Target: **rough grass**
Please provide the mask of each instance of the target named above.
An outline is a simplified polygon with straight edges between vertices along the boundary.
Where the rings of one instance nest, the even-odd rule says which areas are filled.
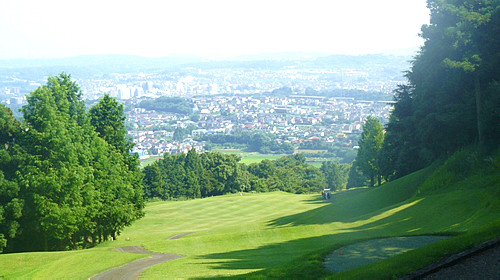
[[[284,156],[285,155],[266,154],[257,154],[251,153],[243,156],[239,163],[242,163],[247,164],[258,163],[265,159],[271,160],[275,160],[279,158]]]
[[[150,157],[146,159],[142,159],[140,160],[140,164],[143,168],[144,167],[152,164],[158,160],[164,158],[160,156],[150,156]]]
[[[38,252],[10,254],[0,255],[0,278],[11,279],[86,279],[91,276],[111,268],[125,264],[144,257],[144,255],[132,254],[125,254],[113,251],[103,245],[103,248],[94,248],[90,250],[69,251],[61,252]]]
[[[111,248],[122,246],[140,245],[151,251],[186,255],[186,257],[154,266],[146,270],[142,276],[147,279],[182,278],[259,278],[316,279],[321,278],[344,279],[384,279],[402,276],[438,260],[445,255],[466,249],[485,240],[498,236],[500,229],[500,175],[498,162],[483,165],[476,171],[462,177],[448,177],[444,188],[435,189],[430,185],[441,181],[439,173],[443,173],[444,168],[450,172],[463,157],[458,156],[441,165],[437,164],[390,183],[372,189],[364,188],[337,193],[333,197],[333,203],[324,203],[318,194],[296,195],[279,192],[263,194],[239,194],[188,201],[150,202],[146,209],[146,216],[125,230],[116,241],[106,243],[89,250],[69,252],[33,253],[0,255],[0,276],[7,278],[67,278],[84,279],[114,266],[118,266],[141,256],[115,252]],[[369,239],[401,236],[424,235],[453,235],[454,237],[380,261],[339,273],[330,274],[323,269],[323,258],[335,249]],[[189,232],[194,233],[175,240],[167,240],[171,236]]]

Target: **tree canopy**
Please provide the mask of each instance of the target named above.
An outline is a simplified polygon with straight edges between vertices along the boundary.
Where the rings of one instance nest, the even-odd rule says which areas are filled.
[[[378,177],[378,183],[381,184],[381,180],[380,178],[381,174],[380,153],[384,139],[383,127],[379,120],[373,117],[369,116],[366,120],[363,127],[361,138],[358,142],[359,148],[356,159],[360,170],[366,177],[370,179],[370,186],[374,187],[374,181],[375,177]]]
[[[436,159],[450,154],[463,147],[476,143],[485,151],[498,147],[500,136],[500,99],[498,82],[500,77],[500,0],[490,0],[469,1],[463,0],[428,0],[428,6],[431,12],[430,24],[422,27],[422,36],[425,42],[419,53],[412,62],[411,69],[407,72],[408,84],[400,87],[395,91],[396,104],[387,127],[387,133],[381,154],[385,162],[382,172],[385,178],[397,178],[423,167]]]
[[[79,248],[92,246],[117,234],[134,220],[142,216],[144,206],[140,173],[131,171],[126,164],[123,154],[112,148],[114,143],[109,143],[99,137],[95,129],[90,123],[78,85],[72,81],[70,75],[63,74],[49,78],[47,84],[33,91],[27,99],[28,104],[22,108],[24,118],[21,124],[14,120],[11,114],[4,107],[0,107],[0,129],[3,143],[0,147],[0,198],[2,202],[0,210],[0,249],[9,252],[43,250],[59,250]]]
[[[330,171],[328,167],[323,171],[306,163],[304,155],[300,154],[285,156],[273,161],[266,160],[248,165],[238,163],[240,158],[234,155],[209,152],[197,154],[193,149],[186,154],[169,155],[144,168],[145,195],[150,198],[157,197],[163,199],[196,198],[220,195],[238,192],[263,192],[280,190],[295,193],[306,193],[317,192],[327,186],[324,172]],[[344,165],[340,165],[340,173],[345,172]],[[343,184],[342,178],[339,183]]]
[[[145,109],[168,113],[175,113],[183,115],[190,115],[193,111],[193,104],[184,98],[178,97],[170,97],[165,96],[150,100],[143,100],[138,106]]]
[[[138,166],[138,157],[130,153],[130,152],[134,145],[132,141],[126,137],[127,131],[124,123],[126,118],[124,114],[124,109],[123,104],[119,103],[116,99],[111,97],[107,94],[105,94],[102,99],[89,110],[90,123],[95,129],[99,136],[116,149],[120,153],[122,154],[125,159],[125,163],[133,170]]]

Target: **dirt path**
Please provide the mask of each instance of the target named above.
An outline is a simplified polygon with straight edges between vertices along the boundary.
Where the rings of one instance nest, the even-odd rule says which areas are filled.
[[[168,261],[178,259],[184,257],[183,255],[154,253],[147,250],[139,246],[128,246],[124,247],[119,247],[114,249],[115,251],[127,253],[142,254],[149,254],[153,257],[149,258],[145,258],[134,261],[125,265],[108,270],[89,279],[95,280],[108,279],[119,280],[128,279],[138,279],[139,275],[146,269],[154,265],[162,263]],[[167,240],[172,240],[181,238],[187,235],[192,234],[192,232],[174,235]]]

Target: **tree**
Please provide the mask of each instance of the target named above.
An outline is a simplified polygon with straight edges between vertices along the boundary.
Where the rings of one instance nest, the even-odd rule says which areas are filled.
[[[354,160],[349,171],[348,175],[348,179],[346,188],[349,189],[359,187],[366,186],[367,180],[365,176],[359,172],[359,168],[358,161]]]
[[[125,127],[125,120],[123,104],[119,103],[116,99],[111,97],[106,93],[102,99],[89,110],[90,121],[91,125],[95,127],[95,131],[98,133],[99,137],[103,138],[106,142],[118,150],[124,157],[129,168],[135,168],[138,164],[138,158],[130,153],[134,145],[132,141],[126,137],[127,131]]]
[[[470,3],[466,1],[455,1],[455,3],[445,3],[438,1],[430,1],[429,6],[434,10],[438,10],[446,13],[455,18],[458,23],[449,25],[436,23],[434,26],[428,26],[439,29],[447,26],[447,35],[451,37],[453,49],[443,61],[446,66],[463,70],[467,76],[473,79],[475,98],[476,118],[478,141],[481,148],[484,144],[483,117],[482,113],[481,78],[484,66],[483,59],[489,59],[488,54],[491,50],[486,49],[480,45],[489,45],[493,42],[499,43],[499,39],[492,34],[485,36],[484,31],[490,29],[489,23],[492,19],[492,13],[498,15],[498,10],[499,4],[496,0],[497,11],[493,11],[494,6],[490,4],[496,1],[478,1]]]
[[[183,98],[177,97],[170,97],[165,96],[152,100],[145,100],[141,102],[138,106],[145,109],[158,111],[163,112],[174,113],[184,115],[190,115],[193,111],[193,104],[187,100]]]
[[[426,40],[420,53],[413,62],[412,70],[408,72],[409,81],[415,88],[415,116],[417,120],[417,132],[423,143],[431,160],[475,142],[482,146],[486,140],[484,136],[489,128],[484,125],[484,120],[489,117],[483,109],[485,100],[491,100],[481,88],[488,88],[491,82],[497,81],[500,74],[500,54],[498,50],[500,30],[500,2],[485,0],[474,1],[458,0],[428,0],[428,6],[431,12],[431,20],[429,25],[422,26],[422,37]]]
[[[20,126],[19,122],[15,119],[11,110],[2,104],[0,104],[0,145],[11,145],[14,139],[20,132]]]
[[[21,132],[20,125],[14,117],[10,109],[0,103],[0,254],[8,244],[8,240],[15,238],[18,234],[19,230],[19,219],[21,218],[24,201],[23,199],[18,198],[20,189],[19,186],[15,180],[16,176],[17,164],[14,145]]]
[[[110,237],[114,237],[126,226],[143,215],[142,179],[137,172],[131,171],[125,162],[123,154],[98,136],[90,122],[82,100],[78,85],[71,80],[70,75],[63,74],[49,78],[47,84],[33,91],[27,99],[28,104],[22,108],[24,123],[20,125],[5,113],[4,107],[0,107],[0,121],[3,143],[0,147],[0,198],[2,206],[0,210],[0,244],[7,252],[46,250],[63,250],[89,247]]]
[[[379,159],[381,175],[388,181],[405,175],[424,167],[428,162],[421,158],[419,151],[423,146],[417,134],[417,127],[416,127],[414,98],[413,96],[414,88],[408,85],[400,85],[394,92],[394,100],[396,102],[388,123],[386,126],[386,131],[382,148],[379,154]]]
[[[345,164],[341,164],[337,162],[327,161],[322,163],[320,170],[324,173],[325,178],[329,188],[333,190],[342,190],[346,185],[347,181],[347,177],[349,169],[349,165]]]
[[[94,184],[86,185],[85,182],[91,182],[92,171],[89,165],[89,152],[87,136],[92,135],[92,131],[88,123],[78,87],[65,73],[58,76],[49,78],[47,85],[40,87],[29,95],[27,105],[22,108],[26,129],[19,142],[26,154],[19,166],[19,184],[21,188],[19,193],[25,202],[21,222],[22,234],[13,240],[16,248],[22,250],[38,250],[71,249],[76,248],[82,242],[83,236],[79,236],[79,228],[91,223],[90,218],[84,214],[94,201],[84,199],[83,186],[94,188]]]
[[[412,62],[412,66],[406,74],[408,85],[397,88],[395,107],[387,126],[387,135],[381,155],[384,165],[382,172],[386,178],[398,178],[425,166],[442,156],[446,156],[461,148],[476,143],[482,151],[495,150],[500,143],[499,115],[500,99],[498,95],[498,80],[500,76],[500,53],[497,48],[500,43],[500,1],[482,0],[475,1],[457,0],[428,0],[428,6],[431,12],[430,25],[423,25],[421,36],[425,41],[419,53]]]
[[[186,173],[186,183],[188,190],[188,196],[193,198],[197,198],[201,197],[200,177],[203,173],[203,170],[201,160],[199,156],[193,147],[187,154],[184,162],[184,166]]]
[[[379,186],[381,183],[381,177],[379,159],[379,155],[384,139],[383,127],[379,120],[373,117],[369,116],[365,122],[361,136],[361,138],[358,142],[359,148],[356,160],[362,173],[370,179],[370,186],[373,188],[375,176],[377,176]]]

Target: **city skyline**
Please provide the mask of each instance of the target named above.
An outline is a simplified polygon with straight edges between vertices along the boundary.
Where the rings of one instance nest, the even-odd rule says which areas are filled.
[[[423,41],[418,35],[422,25],[429,23],[429,13],[424,0],[412,1],[385,0],[381,1],[358,0],[354,1],[288,1],[277,0],[269,1],[230,1],[226,0],[206,1],[195,0],[181,1],[166,1],[146,0],[139,3],[130,1],[100,1],[71,2],[56,0],[42,1],[22,0],[16,1],[0,0],[0,38],[3,42],[0,46],[0,59],[23,58],[51,58],[98,54],[125,54],[152,57],[159,57],[177,54],[188,54],[211,58],[226,58],[244,55],[281,52],[312,52],[330,54],[347,54],[356,55],[373,53],[406,54],[416,51]]]

